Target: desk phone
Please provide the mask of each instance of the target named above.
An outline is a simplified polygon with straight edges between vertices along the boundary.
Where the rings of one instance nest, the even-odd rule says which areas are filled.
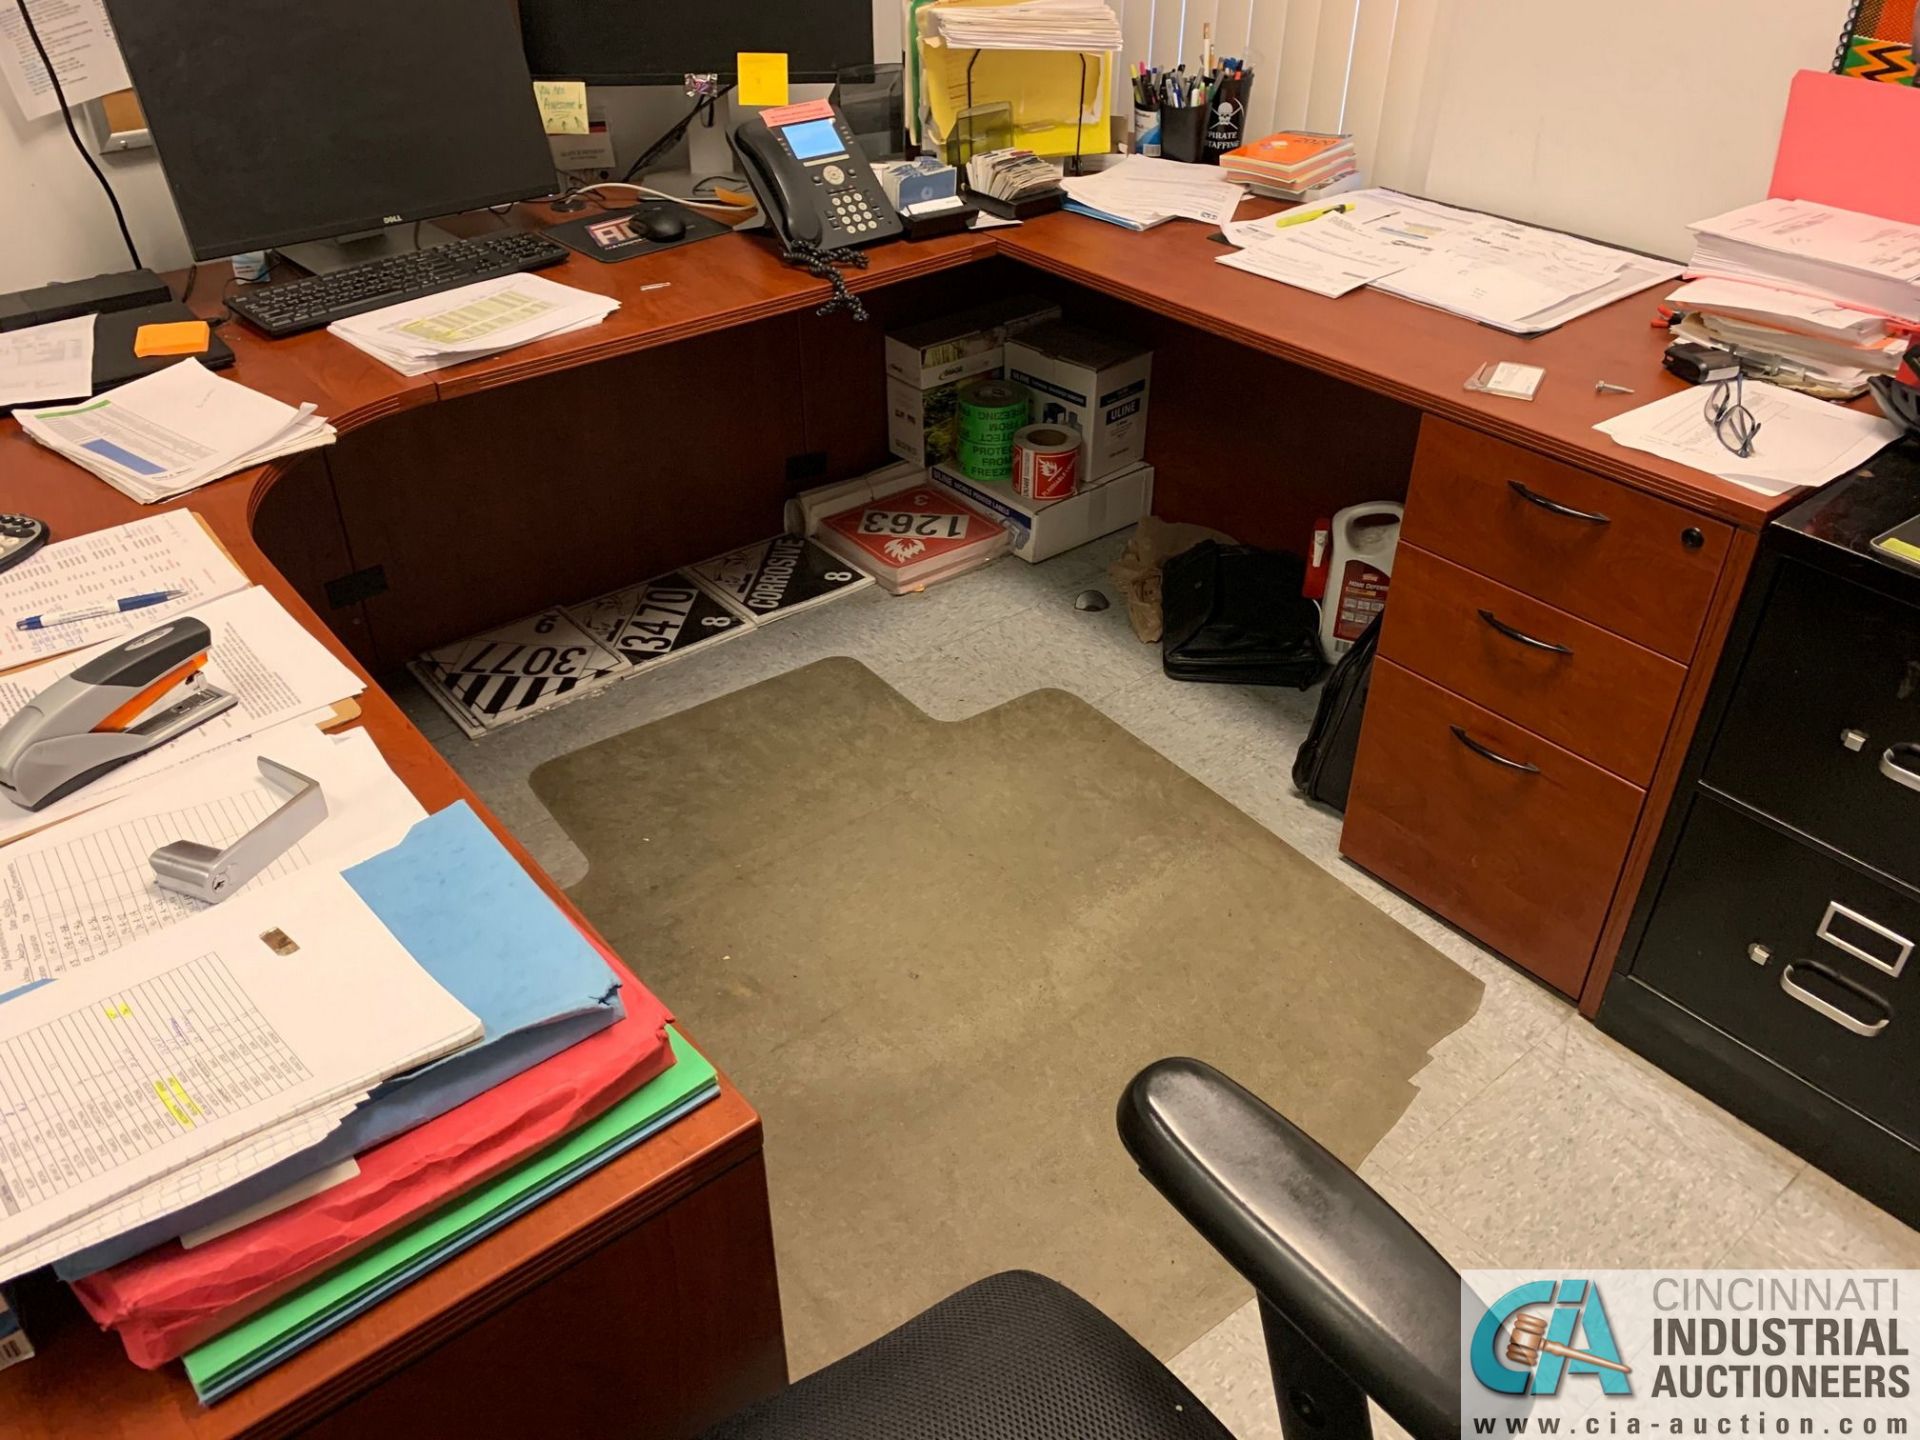
[[[862,245],[901,234],[901,223],[859,148],[843,115],[822,100],[769,109],[744,121],[735,130],[731,140],[771,226],[789,243],[808,243],[827,249]]]

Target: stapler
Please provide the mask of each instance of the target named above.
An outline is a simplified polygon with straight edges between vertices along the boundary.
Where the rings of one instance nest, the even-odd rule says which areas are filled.
[[[207,682],[202,674],[212,642],[206,623],[184,616],[138,636],[90,660],[45,689],[0,728],[0,796],[32,812],[71,793],[109,771],[172,740],[233,707],[238,697]]]

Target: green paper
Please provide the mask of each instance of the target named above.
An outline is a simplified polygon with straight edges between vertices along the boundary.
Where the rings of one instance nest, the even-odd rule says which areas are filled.
[[[334,1314],[397,1270],[449,1245],[534,1188],[591,1159],[597,1153],[716,1082],[715,1068],[670,1025],[667,1031],[676,1061],[669,1069],[577,1131],[416,1224],[354,1258],[187,1354],[185,1368],[197,1391],[216,1386],[229,1371],[248,1365],[262,1352]]]

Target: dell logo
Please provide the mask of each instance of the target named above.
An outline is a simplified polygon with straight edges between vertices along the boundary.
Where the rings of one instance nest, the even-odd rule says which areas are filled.
[[[403,217],[397,214],[383,217],[382,224],[394,224],[401,223]]]

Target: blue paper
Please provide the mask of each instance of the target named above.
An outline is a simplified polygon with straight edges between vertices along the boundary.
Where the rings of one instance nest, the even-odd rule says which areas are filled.
[[[484,1023],[484,1037],[476,1044],[387,1082],[323,1141],[201,1202],[60,1260],[54,1268],[68,1281],[108,1268],[179,1235],[217,1222],[319,1171],[437,1117],[613,1023],[624,1014],[618,998],[619,981],[595,949],[463,801],[416,823],[398,846],[342,872],[349,883],[419,964]]]

